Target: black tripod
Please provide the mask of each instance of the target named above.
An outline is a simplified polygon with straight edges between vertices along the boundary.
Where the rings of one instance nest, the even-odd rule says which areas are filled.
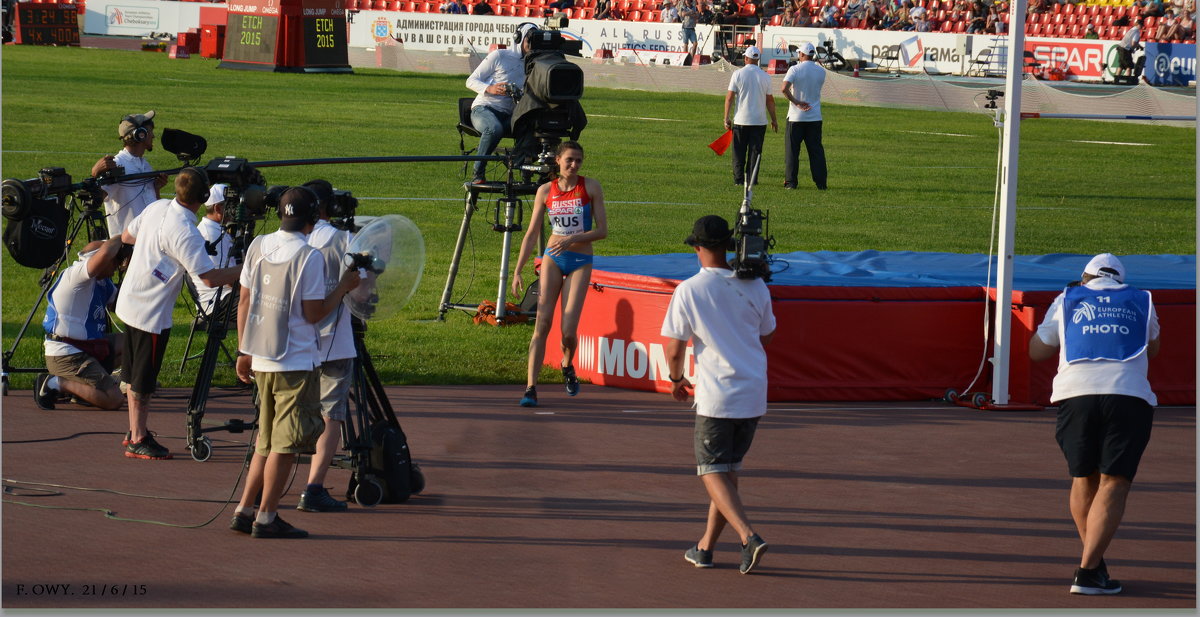
[[[70,257],[72,247],[81,231],[86,231],[87,242],[108,239],[108,232],[100,198],[92,193],[83,192],[73,197],[73,209],[80,212],[71,223],[62,254],[53,265],[45,269],[39,282],[42,291],[17,334],[10,348],[3,352],[0,385],[3,395],[7,395],[9,383],[9,373],[40,373],[45,371],[45,367],[14,367],[11,362],[16,350],[57,278],[64,264]]]
[[[351,323],[357,356],[353,361],[351,393],[354,408],[343,424],[342,447],[345,453],[335,456],[331,463],[332,467],[352,470],[353,474],[347,489],[347,499],[353,498],[359,505],[370,507],[382,502],[387,495],[392,502],[404,501],[411,495],[421,493],[425,486],[425,479],[418,465],[411,458],[406,437],[400,425],[364,343],[366,324],[357,317],[351,317]]]
[[[255,420],[248,423],[240,419],[231,419],[223,424],[206,428],[201,427],[214,373],[221,353],[228,354],[223,345],[231,323],[235,325],[240,287],[236,282],[227,292],[224,288],[218,289],[207,326],[207,340],[202,354],[196,380],[189,398],[186,419],[187,446],[193,459],[199,462],[207,461],[212,456],[212,441],[204,433],[219,431],[227,431],[231,433],[240,433],[257,428],[257,410]],[[234,222],[227,227],[233,240],[229,258],[236,264],[241,264],[246,250],[254,236],[253,221],[245,222]]]

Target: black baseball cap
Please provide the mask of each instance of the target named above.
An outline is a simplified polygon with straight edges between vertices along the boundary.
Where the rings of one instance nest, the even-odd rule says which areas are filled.
[[[278,209],[280,218],[280,229],[286,231],[302,231],[306,225],[315,220],[318,206],[318,198],[314,191],[305,187],[291,187],[281,195]]]
[[[691,246],[701,246],[707,248],[718,248],[726,245],[732,235],[727,221],[718,215],[707,215],[700,218],[695,222],[692,234],[685,239],[684,243]]]

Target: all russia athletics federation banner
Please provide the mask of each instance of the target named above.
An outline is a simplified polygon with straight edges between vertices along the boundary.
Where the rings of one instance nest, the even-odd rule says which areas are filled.
[[[486,54],[492,44],[511,45],[513,31],[518,24],[529,22],[541,25],[542,18],[529,18],[378,11],[359,11],[350,27],[349,47],[371,48],[394,39],[410,50]],[[597,50],[610,49],[615,60],[646,64],[652,61],[659,63],[682,64],[685,56],[681,25],[649,22],[570,20],[569,26],[561,31],[566,39],[583,41],[581,55],[591,58]],[[702,25],[697,27],[701,55],[711,55],[714,46],[716,27]]]

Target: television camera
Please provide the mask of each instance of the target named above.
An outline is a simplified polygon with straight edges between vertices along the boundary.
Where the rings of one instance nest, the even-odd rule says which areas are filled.
[[[565,137],[576,141],[588,122],[580,101],[583,95],[584,77],[581,67],[566,59],[567,55],[581,56],[582,41],[566,39],[561,31],[569,25],[569,19],[560,13],[546,17],[542,28],[527,33],[521,43],[528,42],[529,48],[524,60],[526,79],[524,90],[511,93],[516,103],[511,127],[515,136],[515,162],[527,174],[538,173],[544,177],[554,172],[554,150]]]
[[[731,264],[737,277],[743,279],[762,278],[766,283],[771,280],[769,249],[774,248],[775,240],[767,231],[767,214],[761,210],[752,207],[752,185],[757,176],[761,153],[754,163],[753,173],[746,176],[743,202],[737,214],[733,232],[735,256]]]

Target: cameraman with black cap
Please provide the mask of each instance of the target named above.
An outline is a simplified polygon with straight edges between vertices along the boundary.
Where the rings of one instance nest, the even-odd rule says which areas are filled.
[[[514,49],[498,49],[490,53],[471,74],[466,81],[467,87],[478,93],[472,104],[471,114],[472,126],[481,133],[477,155],[491,155],[511,124],[515,103],[510,93],[511,89],[524,89],[526,77],[523,58],[530,45],[529,34],[538,29],[533,23],[524,23],[517,26],[514,33]],[[472,183],[479,184],[486,181],[485,172],[486,162],[476,161]]]
[[[689,397],[687,389],[694,386],[686,375],[687,341],[693,342],[695,362],[695,410],[694,450],[699,474],[710,497],[706,532],[696,544],[685,552],[685,560],[700,568],[713,568],[712,551],[726,524],[733,526],[742,543],[740,572],[749,574],[758,564],[768,544],[752,529],[738,493],[738,471],[755,435],[758,420],[767,412],[767,357],[763,347],[770,342],[776,327],[769,290],[761,278],[739,279],[729,264],[725,253],[733,247],[733,234],[724,218],[710,214],[695,221],[693,232],[684,242],[694,248],[702,270],[677,286],[673,293],[660,332],[667,339],[666,354],[673,399],[684,403]]]
[[[95,163],[92,169],[93,178],[118,167],[124,168],[124,176],[152,172],[154,168],[144,159],[144,154],[154,149],[154,111],[149,111],[144,114],[131,114],[124,117],[118,126],[118,135],[125,147],[115,155],[107,155]],[[104,205],[110,237],[120,236],[125,227],[151,203],[159,199],[159,192],[169,181],[165,173],[150,179],[143,179],[105,185],[101,188],[106,194]]]

